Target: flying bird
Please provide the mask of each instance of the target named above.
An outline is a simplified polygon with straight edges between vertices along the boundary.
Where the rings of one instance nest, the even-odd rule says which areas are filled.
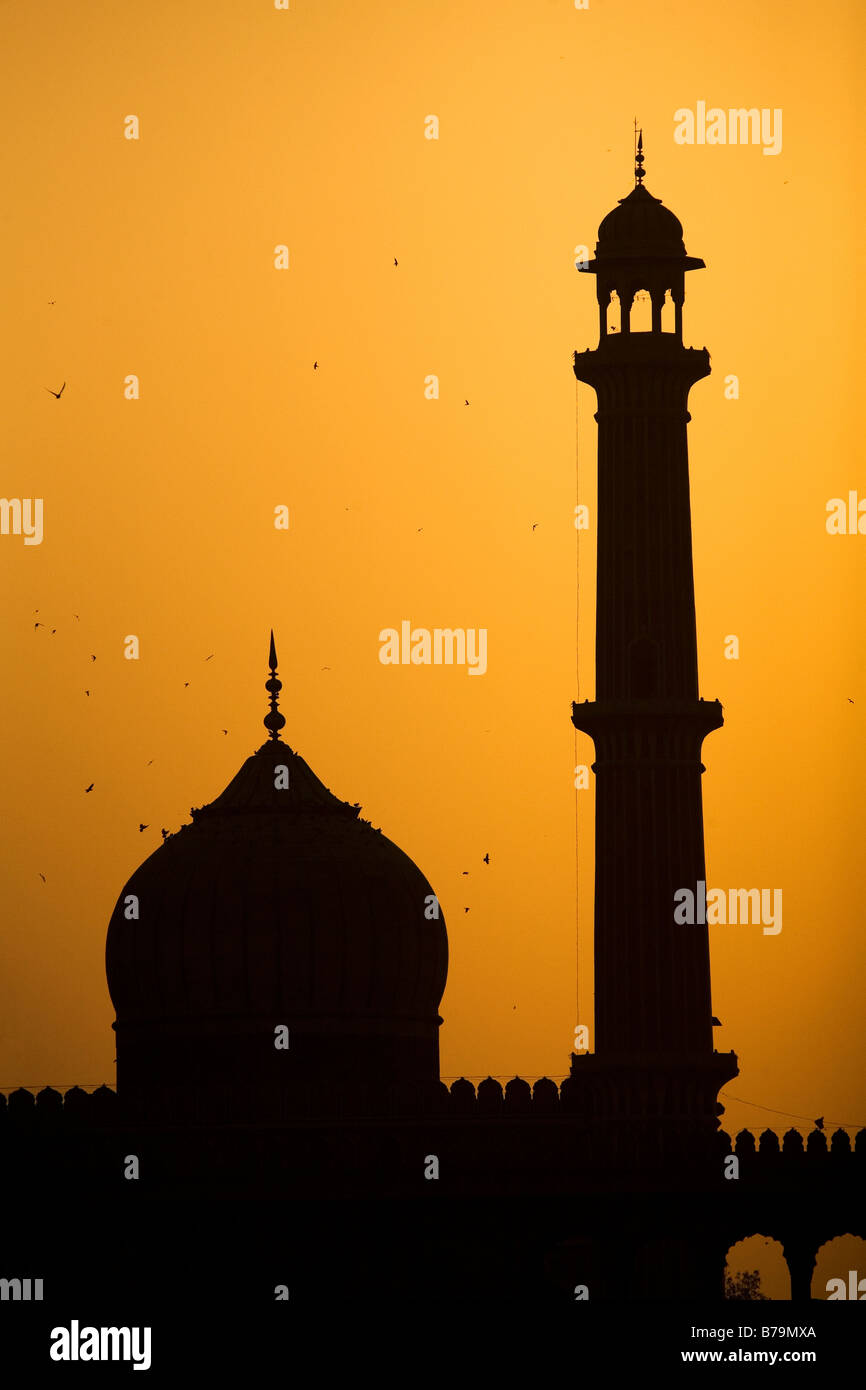
[[[46,625],[38,621],[34,623],[34,630],[40,627],[40,626],[44,626]]]
[[[316,360],[313,365],[313,370],[317,370],[318,366],[318,362]]]
[[[533,532],[536,528],[537,530],[538,523],[534,523],[531,527],[531,528]]]
[[[470,404],[468,400],[469,399],[465,399],[464,403],[467,407]]]
[[[56,301],[54,300],[50,300],[52,301],[48,301],[49,306],[53,306],[54,305]]]
[[[853,704],[854,702],[855,704],[854,700],[849,697],[848,698],[848,702]]]
[[[89,793],[93,789],[94,785],[92,782],[85,790],[85,793]]]
[[[213,655],[215,654],[211,654],[204,660],[208,661],[213,658]]]
[[[97,659],[95,654],[91,654],[91,659],[94,663],[96,660]]]
[[[90,692],[89,690],[85,690],[85,695],[89,697],[90,696]]]
[[[720,1021],[715,1015],[711,1019],[711,1026],[715,1027],[722,1026]]]
[[[45,878],[44,874],[40,873],[37,875],[42,879],[43,883],[46,882],[46,878]]]
[[[483,858],[483,862],[488,865],[489,865],[490,861],[490,857],[488,852],[487,852]]]
[[[469,872],[470,871],[462,871],[462,873],[464,876],[468,876]]]
[[[80,621],[79,616],[80,615],[74,614],[73,613],[73,617],[76,621]]]
[[[228,731],[227,729],[222,729],[223,734],[226,735],[227,735]]]
[[[55,392],[49,388],[44,388],[57,399],[59,400],[66,386],[65,380],[59,392]]]
[[[394,262],[393,262],[395,267],[398,266],[398,262],[396,258],[394,258]]]
[[[146,765],[146,766],[150,766],[152,764],[153,760],[151,758]]]
[[[464,907],[464,912],[467,913],[470,911],[469,907]]]
[[[824,1129],[824,1118],[820,1117],[814,1122],[817,1129],[822,1130]]]
[[[148,828],[149,828],[149,825],[147,825],[140,823],[139,826],[139,834]]]
[[[188,688],[188,687],[190,683],[189,682],[185,682],[184,684],[184,688]]]
[[[325,670],[329,671],[333,669],[328,666],[324,666],[320,668],[322,671],[326,671]]]

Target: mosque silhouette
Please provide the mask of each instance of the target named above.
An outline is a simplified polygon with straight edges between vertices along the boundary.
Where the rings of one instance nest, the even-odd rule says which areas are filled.
[[[600,317],[599,346],[574,355],[574,374],[598,393],[597,695],[573,708],[573,724],[593,738],[596,758],[595,1013],[591,1052],[573,1056],[566,1080],[440,1082],[438,1034],[448,961],[446,926],[432,885],[397,846],[331,793],[282,737],[277,652],[271,635],[265,740],[222,793],[144,861],[121,891],[107,930],[106,971],[116,1017],[117,1089],[14,1091],[0,1109],[0,1160],[4,1189],[50,1224],[53,1210],[103,1212],[170,1266],[192,1229],[208,1260],[218,1261],[222,1242],[253,1240],[258,1269],[302,1304],[328,1298],[336,1268],[351,1275],[353,1297],[523,1305],[723,1298],[726,1251],[743,1237],[759,1232],[782,1242],[794,1301],[808,1300],[818,1246],[845,1232],[865,1236],[866,1132],[808,1135],[740,1132],[734,1143],[720,1128],[719,1089],[738,1073],[736,1055],[714,1051],[707,927],[674,922],[674,892],[705,879],[701,784],[703,739],[723,724],[720,704],[699,698],[687,443],[688,390],[710,371],[708,351],[682,345],[684,276],[704,263],[686,254],[680,221],[645,189],[641,141],[632,190],[600,224],[595,258],[579,268],[595,276]],[[638,294],[651,300],[651,327],[635,332],[630,321]]]

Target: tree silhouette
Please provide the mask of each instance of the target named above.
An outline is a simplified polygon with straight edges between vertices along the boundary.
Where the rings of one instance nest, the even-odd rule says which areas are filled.
[[[756,1270],[734,1274],[725,1273],[725,1298],[742,1301],[769,1301],[768,1296],[762,1293],[760,1289],[760,1273]]]

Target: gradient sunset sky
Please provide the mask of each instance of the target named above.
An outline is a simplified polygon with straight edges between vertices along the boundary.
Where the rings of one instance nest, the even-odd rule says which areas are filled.
[[[663,3],[484,0],[413,3],[157,3],[131,7],[95,1],[61,8],[4,2],[0,243],[2,495],[44,498],[43,544],[0,535],[3,741],[0,972],[0,1085],[114,1084],[114,1036],[103,962],[107,919],[128,876],[195,807],[215,798],[265,736],[267,635],[276,630],[287,739],[338,797],[351,801],[419,864],[442,900],[451,951],[441,1037],[442,1075],[564,1076],[577,1023],[592,1023],[593,791],[574,791],[574,764],[592,762],[592,744],[570,726],[570,700],[594,695],[595,395],[573,379],[571,352],[597,344],[595,281],[574,271],[574,247],[595,244],[598,222],[633,186],[633,118],[643,126],[648,188],[682,219],[687,251],[708,265],[687,278],[683,341],[710,349],[713,374],[691,391],[690,452],[701,695],[722,700],[726,724],[703,745],[708,885],[783,889],[782,933],[747,925],[710,928],[717,1047],[739,1053],[741,1075],[729,1085],[725,1129],[866,1124],[863,867],[866,712],[864,537],[828,535],[826,502],[866,488],[862,438],[864,131],[860,95],[865,13],[858,3]],[[488,670],[381,665],[378,632],[401,624],[488,629]],[[674,112],[698,105],[782,109],[782,150],[674,143]],[[592,526],[580,539],[578,623],[575,503],[588,504]],[[139,636],[140,660],[123,659],[126,635]],[[277,505],[290,507],[289,531],[273,528]],[[286,243],[290,269],[274,269],[274,247]],[[140,377],[140,400],[123,398],[128,375]],[[726,375],[738,375],[740,399],[725,400]],[[140,139],[123,138],[129,114],[140,118]],[[727,635],[739,636],[739,660],[724,658]],[[424,399],[429,374],[440,378],[440,399]],[[427,116],[439,117],[439,140],[425,139]]]

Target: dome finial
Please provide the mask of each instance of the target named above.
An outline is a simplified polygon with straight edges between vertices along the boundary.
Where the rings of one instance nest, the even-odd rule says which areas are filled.
[[[270,697],[270,709],[263,722],[269,734],[271,740],[279,741],[280,735],[279,731],[284,727],[286,721],[284,716],[278,711],[278,696],[283,684],[276,676],[277,660],[273,630],[271,630],[270,637],[269,663],[270,677],[265,685]]]
[[[636,145],[635,156],[635,185],[639,187],[642,183],[645,176],[645,172],[643,168],[644,160],[642,138],[642,128],[638,131],[637,121],[635,118]]]

